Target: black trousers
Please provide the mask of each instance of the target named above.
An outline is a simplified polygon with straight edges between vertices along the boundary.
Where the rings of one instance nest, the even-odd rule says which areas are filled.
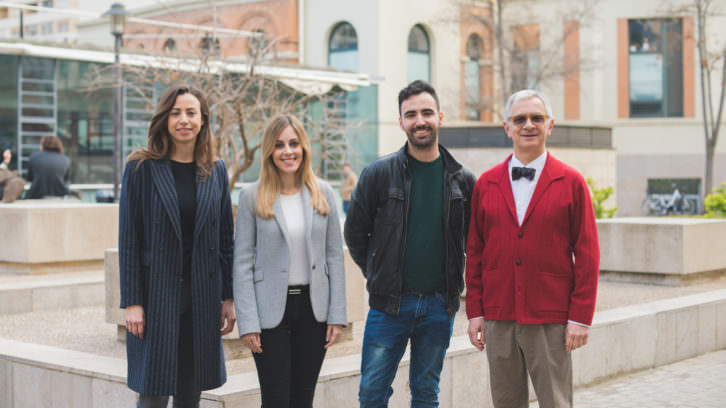
[[[281,322],[276,328],[261,330],[261,342],[263,353],[253,353],[261,389],[263,408],[308,408],[312,407],[315,388],[320,370],[325,354],[325,339],[327,324],[316,321],[313,313],[307,286],[303,286],[301,294],[288,294],[285,313]]]
[[[173,396],[173,408],[199,408],[200,398],[201,392],[195,391],[197,388],[195,382],[193,344],[193,322],[191,288],[189,279],[184,279],[182,285],[180,303],[180,327],[178,348],[177,371],[177,393]],[[169,396],[162,396],[140,395],[137,408],[166,408],[168,403]]]

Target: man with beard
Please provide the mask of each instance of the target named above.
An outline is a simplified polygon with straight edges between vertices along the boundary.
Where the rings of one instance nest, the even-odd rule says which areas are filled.
[[[464,255],[470,209],[470,199],[476,178],[438,144],[438,131],[443,118],[435,90],[425,81],[415,81],[399,92],[399,123],[408,141],[399,151],[378,159],[363,170],[353,195],[345,225],[345,237],[351,256],[366,276],[370,308],[366,323],[363,345],[359,399],[361,408],[386,406],[393,391],[391,387],[400,360],[410,339],[411,353],[409,380],[412,399],[411,406],[438,406],[439,377],[453,328],[453,317],[459,306],[459,296],[463,287]]]

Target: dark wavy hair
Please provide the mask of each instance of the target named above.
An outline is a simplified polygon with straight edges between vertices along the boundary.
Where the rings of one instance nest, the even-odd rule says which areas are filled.
[[[210,175],[214,160],[214,142],[209,123],[210,115],[208,102],[201,91],[191,86],[179,85],[168,89],[161,97],[150,123],[146,148],[140,148],[129,155],[128,160],[138,160],[137,168],[145,160],[157,160],[168,158],[174,143],[168,131],[168,120],[171,111],[176,102],[178,96],[189,93],[196,97],[200,104],[200,112],[202,116],[202,124],[195,143],[194,156],[197,166],[203,173],[205,177]]]
[[[428,82],[421,80],[415,80],[409,84],[399,92],[398,96],[399,108],[399,116],[401,113],[401,107],[403,102],[412,96],[420,94],[425,92],[430,94],[434,99],[436,103],[437,110],[440,110],[439,102],[438,97],[435,90]]]

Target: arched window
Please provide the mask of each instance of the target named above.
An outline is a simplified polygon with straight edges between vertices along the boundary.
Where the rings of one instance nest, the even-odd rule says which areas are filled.
[[[256,29],[253,31],[259,35],[250,37],[248,42],[249,54],[252,57],[263,57],[267,53],[266,49],[269,43],[267,36],[264,30],[260,29]]]
[[[174,51],[178,48],[177,47],[175,40],[171,38],[170,38],[165,41],[163,46],[163,50],[169,52]]]
[[[203,37],[201,41],[200,46],[204,55],[219,55],[221,50],[220,43],[219,39],[208,34]]]
[[[418,24],[411,29],[408,39],[408,56],[407,60],[408,66],[408,81],[409,83],[415,80],[420,79],[430,82],[430,42],[427,34],[422,25]]]
[[[480,120],[480,65],[479,61],[482,53],[482,38],[477,34],[471,34],[468,38],[466,44],[466,55],[468,58],[465,64],[465,84],[466,106],[466,120]]]
[[[357,72],[359,71],[359,59],[357,35],[355,29],[350,23],[342,22],[337,25],[332,31],[329,40],[328,65],[335,68],[342,70]]]

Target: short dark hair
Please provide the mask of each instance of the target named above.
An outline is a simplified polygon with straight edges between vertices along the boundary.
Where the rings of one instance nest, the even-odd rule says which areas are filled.
[[[60,139],[56,136],[44,136],[41,140],[41,146],[44,151],[51,151],[59,153],[63,153],[64,151],[62,143]]]
[[[412,96],[420,94],[425,92],[430,94],[434,99],[436,103],[437,110],[440,110],[438,97],[435,90],[428,82],[421,80],[415,80],[409,84],[399,92],[398,96],[399,108],[399,116],[401,113],[401,107],[403,102]]]

